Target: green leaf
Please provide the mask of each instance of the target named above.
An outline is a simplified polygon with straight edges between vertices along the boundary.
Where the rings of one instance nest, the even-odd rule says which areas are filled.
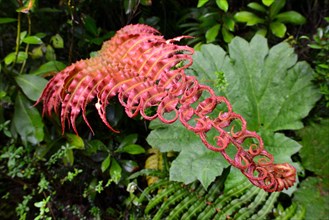
[[[126,15],[127,14],[134,13],[134,12],[138,6],[139,2],[138,0],[124,0],[124,6]]]
[[[234,37],[234,36],[227,28],[223,27],[222,30],[222,34],[223,38],[226,43],[230,43],[231,41]]]
[[[118,184],[121,178],[122,169],[120,165],[119,164],[116,159],[112,158],[112,161],[110,169],[110,174],[113,181],[117,184]]]
[[[223,169],[229,165],[220,154],[209,150],[205,147],[198,136],[184,127],[178,121],[170,125],[162,125],[160,128],[158,120],[151,121],[150,128],[154,129],[147,138],[147,142],[151,145],[160,149],[161,152],[176,151],[180,151],[179,155],[173,162],[170,168],[170,179],[176,181],[182,182],[186,184],[190,183],[198,179],[206,189],[213,180],[222,173]]]
[[[117,149],[115,152],[122,152],[134,155],[139,154],[145,153],[145,149],[141,146],[136,144],[129,144]]]
[[[67,133],[66,135],[65,133],[65,138],[66,136],[67,141],[70,145],[70,149],[84,149],[84,143],[83,139],[79,136],[75,134],[71,134]]]
[[[217,24],[213,26],[205,33],[206,40],[208,44],[209,43],[215,41],[215,40],[217,36],[221,25],[219,24]]]
[[[224,168],[228,167],[228,164],[221,155],[220,153],[213,152],[207,149],[199,139],[197,136],[194,141],[186,143],[185,148],[181,151],[179,155],[172,163],[170,170],[170,181],[179,181],[185,184],[189,184],[198,179],[206,190],[216,177],[221,175]]]
[[[26,43],[27,44],[41,44],[43,43],[41,39],[39,37],[35,36],[30,36],[23,38],[22,42]]]
[[[46,53],[45,56],[48,61],[54,61],[56,60],[56,56],[55,51],[51,45],[47,45],[46,49]]]
[[[53,36],[52,36],[50,40],[54,48],[64,48],[64,42],[62,37],[58,34],[57,34]]]
[[[248,7],[257,11],[265,13],[267,10],[264,6],[256,2],[252,2],[247,5]]]
[[[243,116],[248,122],[250,130],[259,130],[260,126],[273,131],[301,129],[303,126],[301,119],[307,116],[309,112],[316,102],[320,97],[319,90],[312,84],[313,76],[313,69],[305,62],[300,62],[296,63],[297,57],[293,49],[289,44],[284,42],[276,45],[269,49],[265,38],[256,34],[249,44],[245,39],[235,37],[229,45],[230,57],[226,57],[225,64],[221,70],[225,73],[226,80],[231,88],[224,93],[232,101],[234,109]],[[208,70],[207,75],[219,70],[215,69],[211,71]]]
[[[285,23],[289,23],[298,25],[303,24],[306,22],[306,18],[299,13],[295,11],[286,11],[288,12],[284,12],[277,15],[276,16],[277,21]]]
[[[36,108],[32,106],[32,105],[25,97],[25,96],[18,92],[15,103],[15,108],[13,120],[13,125],[16,131],[20,136],[25,146],[28,142],[35,145],[42,141],[44,137],[44,133],[43,129],[44,125],[40,114]]]
[[[11,23],[11,22],[15,22],[18,20],[15,18],[0,18],[0,24]]]
[[[273,5],[271,4],[276,0],[262,0],[262,3],[267,6]]]
[[[327,196],[329,193],[329,188],[328,179],[322,179],[318,177],[309,177],[301,183],[299,190],[294,194],[293,202],[294,201],[302,205],[306,208],[306,214],[305,219],[327,219],[329,215],[329,197]]]
[[[83,20],[85,29],[91,34],[95,37],[96,35],[97,37],[99,33],[97,28],[95,20],[91,17],[90,16],[86,16]]]
[[[274,22],[270,23],[270,28],[273,34],[278,37],[280,38],[284,37],[287,28],[286,28],[285,24],[284,24],[280,22]]]
[[[228,0],[216,0],[216,2],[217,6],[225,12],[227,12],[229,7],[229,5],[227,1]]]
[[[235,22],[231,17],[225,16],[224,15],[223,20],[225,25],[224,25],[228,30],[233,31],[234,31]]]
[[[101,171],[104,172],[107,170],[110,165],[111,160],[111,156],[109,154],[105,159],[105,161],[104,159],[101,165]]]
[[[311,171],[318,175],[321,175],[325,177],[329,177],[329,162],[328,158],[329,152],[329,119],[325,120],[321,120],[320,123],[313,123],[299,131],[298,134],[302,139],[301,143],[303,147],[300,152],[300,156],[302,160],[302,163],[305,168],[306,169]]]
[[[201,7],[209,1],[210,0],[199,0],[197,6],[199,9]]]
[[[63,163],[67,166],[72,166],[74,163],[74,154],[72,149],[68,148],[67,149],[66,147],[65,152],[63,159]]]
[[[10,64],[15,62],[16,59],[16,63],[22,63],[28,58],[28,54],[26,52],[20,51],[19,51],[17,55],[17,57],[15,52],[13,52],[7,55],[4,60],[6,65],[10,65]]]
[[[67,66],[61,62],[57,61],[50,61],[42,65],[37,69],[31,72],[31,74],[38,75],[40,75],[53,72],[58,72],[62,70]]]
[[[246,23],[248,26],[252,26],[260,23],[264,23],[264,19],[259,18],[258,16],[253,13],[246,11],[240,11],[242,12],[237,12],[234,16],[235,20],[238,22]]]
[[[286,0],[275,0],[271,6],[270,7],[270,17],[272,21],[273,19],[285,5],[286,4]]]
[[[138,134],[130,134],[126,136],[125,136],[123,140],[121,142],[118,148],[122,148],[123,147],[131,144],[135,144],[138,138]]]
[[[37,101],[40,96],[48,81],[45,79],[39,76],[33,75],[29,75],[25,74],[23,75],[17,76],[15,79],[17,83],[27,97],[33,101]]]

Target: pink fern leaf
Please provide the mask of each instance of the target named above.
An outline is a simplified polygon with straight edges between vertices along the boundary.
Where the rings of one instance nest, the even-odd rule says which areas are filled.
[[[158,31],[148,26],[140,24],[136,25],[129,25],[119,30],[112,39],[104,43],[96,57],[75,63],[63,70],[50,80],[37,103],[43,101],[43,113],[50,115],[53,110],[57,114],[61,111],[61,125],[64,133],[66,121],[77,134],[75,122],[80,112],[84,120],[91,129],[86,116],[86,107],[93,99],[97,98],[96,108],[102,121],[114,132],[118,132],[111,127],[106,118],[106,107],[109,103],[110,99],[116,96],[130,118],[139,114],[149,121],[158,118],[165,123],[172,123],[178,119],[187,129],[197,134],[208,149],[221,153],[230,164],[237,168],[255,185],[269,192],[281,191],[290,187],[295,183],[296,171],[294,167],[286,163],[282,164],[274,164],[274,157],[265,150],[263,141],[257,133],[247,130],[247,123],[242,116],[233,112],[231,104],[226,98],[217,96],[210,87],[199,84],[195,77],[185,75],[184,70],[192,64],[193,49],[187,46],[176,45],[175,42],[187,36],[178,37],[170,40],[165,40]],[[226,111],[220,113],[214,119],[210,115],[218,105],[226,106]],[[215,139],[215,147],[206,135],[211,129],[219,133]],[[156,111],[153,115],[149,115],[144,111],[151,107],[155,107]],[[235,149],[235,155],[228,155],[227,148]],[[234,121],[239,122],[240,128],[234,126]],[[171,118],[167,118],[169,112],[174,113]],[[230,128],[230,132],[225,131]]]

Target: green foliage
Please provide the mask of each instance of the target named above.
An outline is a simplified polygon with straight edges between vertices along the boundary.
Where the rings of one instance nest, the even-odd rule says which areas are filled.
[[[324,179],[317,177],[309,177],[301,183],[300,188],[295,194],[293,200],[295,202],[302,205],[306,209],[305,220],[320,219],[326,219],[329,214],[329,185],[328,178]]]
[[[302,127],[301,119],[306,117],[320,96],[318,91],[312,84],[312,70],[309,65],[304,62],[297,62],[296,55],[287,43],[281,43],[269,49],[265,38],[257,34],[250,43],[238,37],[229,44],[229,55],[220,47],[213,45],[205,45],[201,47],[201,51],[194,54],[194,63],[191,68],[191,73],[196,74],[200,81],[210,85],[217,80],[215,72],[223,72],[228,86],[226,90],[222,91],[218,90],[218,94],[225,94],[232,102],[234,110],[246,118],[249,124],[249,129],[257,131],[262,135],[267,149],[273,154],[277,162],[288,162],[292,163],[291,156],[298,152],[301,147],[297,142],[281,133],[275,133],[284,130],[296,130]],[[197,179],[207,188],[210,184],[228,165],[221,158],[221,156],[204,148],[196,136],[182,128],[177,124],[162,127],[155,121],[150,123],[151,132],[147,139],[150,145],[158,147],[163,152],[172,150],[180,152],[179,156],[174,160],[170,169],[170,179],[188,184]]]
[[[327,157],[329,153],[329,135],[328,137],[329,129],[329,119],[325,120],[321,120],[320,123],[312,123],[308,126],[299,131],[298,134],[302,138],[301,143],[303,147],[300,151],[300,156],[302,160],[303,166],[308,170],[313,172],[317,175],[322,176],[325,178],[329,178],[329,162]]]
[[[234,17],[237,22],[246,23],[247,26],[257,26],[256,32],[265,36],[270,30],[276,37],[282,38],[286,35],[287,29],[286,24],[290,24],[299,25],[306,23],[306,18],[296,11],[292,11],[280,12],[284,7],[286,3],[286,0],[272,0],[268,1],[262,0],[263,5],[257,2],[251,2],[246,6],[252,11],[240,11],[235,13]]]
[[[147,138],[148,143],[153,146],[159,148],[163,152],[176,151],[180,152],[179,156],[172,162],[170,169],[170,180],[184,182],[182,183],[189,184],[198,179],[206,189],[215,179],[217,175],[221,175],[223,169],[227,167],[228,163],[224,160],[222,156],[217,153],[212,152],[205,148],[199,137],[195,134],[185,129],[180,123],[176,123],[169,125],[164,125],[157,120],[150,123],[150,128],[154,129]]]
[[[310,6],[306,0],[299,4],[275,0],[266,0],[250,2],[219,0],[177,1],[126,0],[119,3],[115,0],[89,1],[60,1],[56,3],[45,1],[0,1],[0,147],[0,219],[149,219],[156,218],[181,219],[217,219],[230,217],[234,219],[325,219],[329,214],[329,204],[328,163],[326,159],[328,152],[328,119],[314,118],[319,112],[309,112],[319,97],[319,92],[311,84],[313,72],[305,62],[298,62],[292,48],[283,43],[269,49],[264,38],[256,37],[250,43],[236,37],[232,42],[233,35],[247,36],[255,32],[271,37],[290,34],[295,37],[300,33],[311,35],[309,27],[316,29],[317,17],[324,17],[322,10],[304,11]],[[125,24],[138,22],[152,25],[170,37],[179,36],[182,32],[194,36],[189,42],[202,50],[194,55],[194,64],[189,74],[195,74],[200,82],[217,89],[217,94],[227,96],[234,103],[234,109],[246,117],[250,127],[260,133],[268,150],[276,156],[276,162],[299,162],[299,170],[305,169],[297,189],[292,198],[275,193],[271,195],[254,187],[236,169],[229,170],[226,161],[218,154],[209,152],[194,134],[175,123],[168,126],[155,121],[151,123],[152,133],[148,135],[147,124],[139,119],[127,121],[118,103],[107,109],[107,120],[119,128],[121,134],[111,134],[95,120],[91,120],[95,133],[93,137],[77,119],[81,138],[68,132],[62,135],[59,121],[55,119],[41,118],[41,110],[34,103],[45,86],[46,80],[75,60],[87,57],[117,30]],[[328,25],[322,25],[308,43],[311,50],[308,55],[315,71],[314,80],[323,95],[324,105],[328,105]],[[164,170],[142,169],[146,159],[145,151],[148,146],[145,137],[150,144],[163,152]],[[155,176],[159,181],[146,187],[144,176]],[[306,19],[295,11],[304,12],[310,26],[298,26]],[[200,46],[207,42],[222,44],[222,48],[212,45]],[[233,15],[245,21],[238,24]],[[94,112],[88,110],[88,117],[93,118]],[[292,130],[301,129],[296,137]],[[185,184],[169,181],[168,177],[173,180],[190,184]],[[310,125],[303,128],[302,120]],[[176,156],[168,158],[166,152]],[[226,42],[231,42],[228,52]]]
[[[229,43],[234,36],[232,33],[235,28],[235,22],[232,15],[228,11],[229,5],[227,0],[218,0],[214,1],[204,0],[199,0],[197,8],[193,8],[181,19],[180,24],[181,28],[185,29],[185,33],[195,38],[188,41],[189,44],[197,44],[196,47],[197,47],[203,43],[222,42]]]
[[[327,108],[329,108],[329,55],[328,57],[329,49],[329,17],[324,18],[326,19],[327,25],[323,27],[318,28],[316,33],[313,37],[308,46],[313,49],[314,54],[312,62],[315,66],[315,74],[316,72],[315,78],[316,82],[320,87],[321,93],[323,94],[324,98],[324,103]]]
[[[301,206],[293,203],[292,207],[285,209],[281,204],[279,213],[274,207],[278,200],[279,193],[274,193],[270,194],[252,185],[249,181],[244,178],[240,172],[235,172],[233,169],[227,177],[227,171],[209,186],[209,190],[205,190],[203,186],[195,182],[189,185],[185,185],[165,180],[162,180],[147,187],[139,198],[138,203],[139,206],[143,205],[147,196],[150,198],[145,205],[145,214],[147,218],[156,219],[225,219],[229,218],[236,219],[266,219],[270,216],[276,216],[277,219],[287,219],[287,217],[300,216],[299,210]]]

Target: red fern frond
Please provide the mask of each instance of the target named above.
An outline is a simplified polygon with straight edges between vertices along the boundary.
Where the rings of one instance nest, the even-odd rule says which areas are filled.
[[[129,117],[134,117],[139,114],[149,121],[158,118],[165,123],[172,123],[178,119],[185,127],[199,135],[206,147],[213,151],[220,152],[229,163],[240,170],[253,184],[269,192],[280,191],[293,185],[296,177],[296,171],[294,167],[286,163],[282,164],[274,164],[273,156],[264,149],[263,141],[259,135],[254,132],[247,130],[247,123],[242,116],[232,111],[232,106],[226,98],[217,96],[210,87],[199,84],[195,77],[185,75],[184,70],[192,64],[193,49],[187,46],[176,45],[175,41],[179,40],[185,36],[169,40],[165,40],[156,30],[148,26],[139,24],[137,25],[129,25],[119,30],[112,39],[104,43],[97,56],[90,59],[80,61],[69,66],[50,80],[38,101],[43,101],[43,112],[50,115],[53,110],[57,113],[61,112],[61,125],[64,133],[66,121],[72,126],[73,130],[77,133],[75,122],[77,117],[81,112],[85,122],[90,127],[85,114],[87,104],[97,97],[96,107],[102,121],[114,132],[119,132],[112,128],[106,119],[106,107],[112,97],[117,96]],[[211,130],[216,130],[219,134],[216,138],[215,147],[207,137],[207,133]],[[219,113],[214,119],[210,115],[218,105],[226,106],[227,111]],[[151,107],[156,107],[156,114],[149,115],[144,111]],[[234,156],[230,156],[226,149],[234,148],[236,152]],[[232,125],[235,120],[241,125],[240,130]],[[173,112],[174,116],[168,118],[168,112]],[[225,131],[231,128],[230,132]]]

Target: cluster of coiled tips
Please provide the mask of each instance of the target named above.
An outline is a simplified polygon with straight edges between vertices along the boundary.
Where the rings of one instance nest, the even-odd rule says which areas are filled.
[[[199,84],[195,77],[186,75],[184,70],[192,64],[193,49],[187,46],[181,46],[174,43],[187,36],[166,40],[153,27],[137,24],[139,25],[129,25],[119,30],[112,39],[104,43],[101,49],[95,57],[77,62],[69,66],[52,78],[47,85],[38,101],[43,101],[43,112],[50,115],[53,110],[57,113],[61,112],[61,122],[64,133],[67,120],[77,134],[75,122],[78,115],[82,113],[83,118],[90,128],[85,111],[88,104],[93,100],[97,99],[96,108],[102,121],[113,131],[117,132],[109,123],[106,118],[106,107],[111,99],[116,96],[129,117],[142,116],[147,120],[158,118],[165,123],[172,123],[178,120],[189,130],[197,134],[208,149],[221,153],[230,164],[238,169],[255,185],[269,192],[280,191],[293,185],[296,177],[296,169],[287,163],[275,165],[273,156],[264,149],[264,144],[261,138],[257,133],[247,130],[247,124],[242,116],[233,112],[232,107],[227,99],[216,95],[210,87]],[[215,140],[208,138],[210,131],[216,131]],[[218,114],[213,114],[219,105],[221,110]]]

